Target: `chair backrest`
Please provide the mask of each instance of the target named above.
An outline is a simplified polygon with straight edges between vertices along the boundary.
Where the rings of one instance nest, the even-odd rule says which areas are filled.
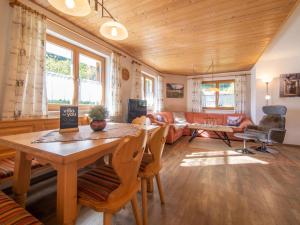
[[[115,172],[118,176],[120,181],[120,186],[110,194],[108,200],[112,200],[116,198],[120,198],[130,192],[133,188],[135,188],[138,183],[138,174],[141,162],[144,152],[146,144],[146,140],[147,138],[145,130],[141,130],[137,136],[133,137],[132,136],[124,138],[112,155],[112,165]]]
[[[155,170],[160,170],[161,164],[161,159],[164,148],[169,127],[168,125],[165,125],[158,128],[158,130],[153,133],[149,142],[149,149],[152,154],[153,158],[153,162],[151,164],[152,169]]]
[[[284,106],[280,105],[272,105],[270,106],[265,106],[263,107],[263,111],[266,115],[262,118],[259,124],[259,126],[266,128],[266,129],[277,128],[285,129],[285,121],[286,123],[285,117],[287,110],[288,109]]]
[[[144,125],[146,123],[147,117],[146,116],[142,116],[140,117],[135,118],[131,123],[133,124],[142,125]]]

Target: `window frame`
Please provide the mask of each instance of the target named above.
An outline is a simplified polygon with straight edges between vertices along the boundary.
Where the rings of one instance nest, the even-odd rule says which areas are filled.
[[[48,34],[46,36],[46,41],[64,48],[66,48],[72,51],[73,61],[73,74],[74,90],[72,102],[70,105],[78,106],[80,111],[86,111],[90,109],[90,108],[95,105],[80,105],[79,102],[79,84],[80,80],[79,75],[79,58],[80,54],[82,54],[101,62],[101,84],[103,88],[102,89],[102,98],[100,104],[103,105],[105,104],[105,97],[106,91],[105,93],[106,86],[105,88],[106,76],[106,59],[103,57],[94,53],[63,40]],[[48,103],[48,111],[59,111],[60,107],[64,104],[54,104]]]
[[[155,78],[144,73],[142,73],[143,81],[143,88],[144,100],[146,100],[146,79],[151,80],[152,82],[152,87],[153,99],[155,99],[155,92],[154,94],[155,88]],[[154,106],[154,103],[152,106],[148,106],[147,104],[147,110],[151,110],[149,111],[153,110]]]
[[[219,91],[217,91],[215,95],[216,107],[203,107],[203,109],[208,110],[233,110],[236,108],[234,107],[222,107],[218,106],[219,104]],[[202,84],[216,84],[216,88],[219,89],[220,82],[221,83],[233,83],[235,88],[235,80],[217,80],[215,81],[203,81]]]

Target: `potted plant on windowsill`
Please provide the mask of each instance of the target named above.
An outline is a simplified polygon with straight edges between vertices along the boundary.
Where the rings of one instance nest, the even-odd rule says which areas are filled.
[[[89,112],[89,116],[91,119],[90,125],[91,129],[95,131],[99,131],[103,130],[106,126],[106,120],[108,116],[108,112],[106,108],[103,106],[94,106]]]

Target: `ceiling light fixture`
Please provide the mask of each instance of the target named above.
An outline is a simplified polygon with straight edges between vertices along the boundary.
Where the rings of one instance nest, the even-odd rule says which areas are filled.
[[[99,1],[100,0],[48,0],[49,3],[58,10],[64,13],[69,15],[82,17],[88,15],[91,11],[91,5],[93,5],[94,10],[97,12],[101,10],[101,18],[109,18],[110,20],[102,24],[99,31],[101,35],[108,39],[115,40],[123,40],[128,38],[128,32],[125,26],[116,20],[108,10],[104,6],[103,0]]]
[[[212,72],[211,73],[211,80],[213,83],[214,79],[214,61],[212,57],[211,61],[212,60],[211,64],[208,69],[208,71],[209,71],[211,67]],[[215,87],[212,87],[208,89],[212,92],[219,92],[219,88]]]
[[[91,8],[88,0],[48,0],[49,3],[55,8],[63,13],[68,15],[81,17],[86,16],[91,12]]]

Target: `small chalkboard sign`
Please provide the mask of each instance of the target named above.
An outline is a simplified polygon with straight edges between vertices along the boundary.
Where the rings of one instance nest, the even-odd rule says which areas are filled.
[[[60,109],[60,128],[59,132],[61,133],[68,132],[75,132],[79,130],[78,127],[78,106],[61,106]]]

